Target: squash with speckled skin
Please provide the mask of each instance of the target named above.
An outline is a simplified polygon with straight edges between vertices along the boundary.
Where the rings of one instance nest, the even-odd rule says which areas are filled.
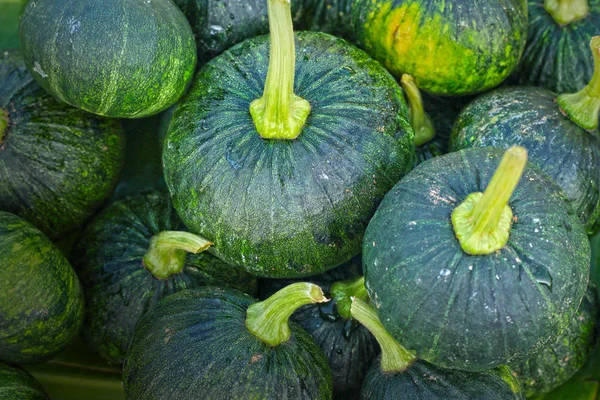
[[[26,371],[18,367],[0,363],[0,399],[11,400],[49,400],[49,398],[39,383],[33,376]]]

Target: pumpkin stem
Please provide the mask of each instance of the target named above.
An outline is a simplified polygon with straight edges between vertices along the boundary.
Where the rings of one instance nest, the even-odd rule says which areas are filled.
[[[290,0],[268,0],[268,11],[270,31],[270,44],[269,63],[263,96],[253,101],[250,106],[250,110],[256,129],[260,136],[266,139],[283,139],[291,140],[298,137],[311,110],[310,104],[305,100],[295,95],[293,91],[295,68],[295,46],[292,22]]]
[[[212,243],[201,237],[188,232],[176,231],[163,231],[151,238],[149,249],[143,257],[143,262],[145,266],[156,278],[165,279],[172,275],[180,272],[185,267],[186,252],[196,254],[202,252],[212,245]]]
[[[504,247],[508,240],[513,214],[508,202],[521,177],[527,162],[527,150],[519,146],[513,146],[506,151],[498,167],[484,192],[470,193],[463,202],[453,210],[451,218],[455,234],[463,250],[468,254],[477,255],[490,254]]]
[[[573,94],[563,94],[557,97],[558,104],[568,117],[581,127],[587,130],[595,130],[598,126],[598,114],[600,111],[600,36],[596,36],[591,39],[590,45],[594,60],[594,72],[589,84],[580,91]]]
[[[415,361],[416,357],[395,340],[382,324],[374,308],[359,298],[353,298],[350,309],[352,317],[358,321],[373,334],[380,346],[381,350],[381,363],[380,367],[383,372],[391,372],[396,373],[405,371],[411,363]]]
[[[0,108],[0,142],[1,144],[3,140],[5,135],[5,132],[9,124],[9,116],[7,111]]]
[[[293,312],[303,305],[318,303],[323,303],[329,301],[324,295],[322,289],[318,286],[310,283],[300,282],[286,286],[262,302],[258,302],[251,305],[247,310],[246,319],[245,323],[248,330],[263,342],[270,346],[277,346],[289,340],[291,333],[289,325],[289,319]]]
[[[336,305],[339,315],[347,319],[353,318],[350,311],[353,297],[368,301],[369,297],[364,284],[364,277],[361,277],[333,283],[330,289],[330,294],[332,298],[336,300]]]
[[[589,11],[588,0],[544,0],[544,9],[552,16],[556,23],[562,26],[586,17]]]
[[[430,118],[424,109],[421,94],[412,76],[408,74],[403,74],[401,80],[401,84],[406,94],[408,100],[410,113],[409,115],[411,125],[415,133],[415,146],[418,147],[432,140],[435,136],[435,128]]]

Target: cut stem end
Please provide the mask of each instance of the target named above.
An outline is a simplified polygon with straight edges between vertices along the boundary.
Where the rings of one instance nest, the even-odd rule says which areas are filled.
[[[410,113],[410,119],[411,125],[415,133],[415,146],[418,147],[432,140],[435,136],[435,128],[430,118],[425,111],[423,106],[422,97],[418,88],[412,76],[407,74],[403,74],[401,80],[401,84],[406,94],[408,100]]]
[[[350,310],[353,297],[358,298],[366,302],[369,300],[369,296],[364,284],[364,277],[357,278],[333,283],[330,289],[330,295],[336,302],[336,307],[339,315],[344,318],[348,319],[352,318]]]

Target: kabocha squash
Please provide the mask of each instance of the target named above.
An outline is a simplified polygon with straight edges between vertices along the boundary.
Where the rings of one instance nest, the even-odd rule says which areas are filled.
[[[595,288],[589,287],[577,312],[569,325],[558,337],[532,356],[526,360],[509,364],[522,384],[526,397],[531,398],[551,391],[567,381],[572,376],[585,364],[594,346],[596,333],[595,328],[597,317],[597,296]]]
[[[232,287],[254,295],[257,290],[256,279],[240,269],[227,264],[207,253],[199,253],[211,244],[205,240],[186,231],[172,206],[168,194],[154,191],[117,201],[105,209],[88,224],[74,252],[73,259],[81,279],[86,298],[86,319],[84,334],[88,343],[104,358],[114,363],[122,363],[136,324],[144,314],[162,298],[178,291],[207,285]]]
[[[526,160],[525,148],[514,147],[508,150],[503,158],[503,150],[491,148],[467,149],[431,159],[421,164],[398,183],[386,196],[369,224],[363,245],[363,266],[368,292],[386,329],[409,349],[414,349],[418,357],[441,367],[478,371],[489,369],[532,354],[558,335],[571,321],[585,293],[589,275],[590,247],[583,227],[560,189],[552,179]]]
[[[7,51],[0,55],[0,209],[18,214],[32,223],[53,239],[61,237],[83,224],[110,195],[117,182],[123,159],[124,135],[119,121],[100,118],[58,102],[37,85],[27,70],[21,56],[15,51]]]
[[[83,320],[84,306],[83,295],[79,281],[71,266],[59,250],[40,231],[18,216],[5,212],[0,212],[0,289],[0,360],[11,363],[34,363],[47,360],[65,348],[79,333]]]
[[[26,371],[19,367],[9,365],[0,363],[0,399],[11,400],[50,400],[37,380]]]
[[[123,383],[127,398],[133,400],[171,399],[208,400],[234,399],[257,400],[285,399],[318,400],[332,398],[331,375],[325,356],[309,335],[298,325],[288,321],[291,314],[302,305],[327,301],[319,286],[305,283],[296,283],[283,289],[259,304],[243,293],[230,289],[209,287],[179,292],[162,300],[143,317],[136,328],[124,368]]]
[[[347,261],[359,253],[364,229],[381,198],[412,166],[415,157],[412,131],[401,89],[381,66],[361,51],[342,40],[323,33],[303,32],[293,36],[289,2],[269,0],[272,38],[258,37],[239,44],[207,64],[197,75],[190,91],[174,112],[164,146],[163,159],[165,178],[175,207],[183,221],[191,230],[215,243],[211,250],[226,262],[242,266],[252,274],[269,277],[297,277],[317,274]]]
[[[403,73],[412,74],[418,87],[428,92],[443,95],[465,95],[484,91],[500,84],[516,67],[524,47],[527,33],[527,0],[501,0],[482,4],[472,0],[429,1],[411,0],[356,0],[352,7],[352,20],[359,45],[399,78]]]
[[[179,9],[169,0],[134,1],[122,0],[88,0],[75,2],[68,0],[29,0],[21,15],[19,31],[20,45],[27,66],[38,83],[46,90],[59,100],[92,113],[111,117],[134,118],[156,114],[175,103],[184,93],[192,77],[196,63],[196,55],[194,37],[189,24]]]
[[[379,342],[382,352],[377,358],[370,369],[361,390],[360,399],[365,400],[397,400],[400,394],[403,400],[445,400],[449,399],[476,400],[484,399],[493,400],[524,399],[521,386],[508,367],[502,366],[485,372],[473,372],[445,369],[418,359],[415,355],[408,351],[386,331],[373,308],[358,298],[354,298],[350,309],[352,316],[372,332]]]

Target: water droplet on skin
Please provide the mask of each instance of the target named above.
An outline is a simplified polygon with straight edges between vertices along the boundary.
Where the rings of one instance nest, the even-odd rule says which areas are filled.
[[[234,20],[235,19],[235,15],[232,13],[230,13],[230,19]]]
[[[440,269],[439,275],[443,277],[446,277],[450,275],[451,273],[452,272],[448,269],[442,269],[441,271]]]
[[[319,306],[319,311],[321,318],[322,318],[327,321],[332,322],[336,321],[339,317],[339,315],[334,310],[335,302],[333,301],[329,301],[328,303],[324,303]]]
[[[209,34],[212,36],[218,35],[224,31],[224,29],[222,26],[218,25],[210,25],[209,28]]]

